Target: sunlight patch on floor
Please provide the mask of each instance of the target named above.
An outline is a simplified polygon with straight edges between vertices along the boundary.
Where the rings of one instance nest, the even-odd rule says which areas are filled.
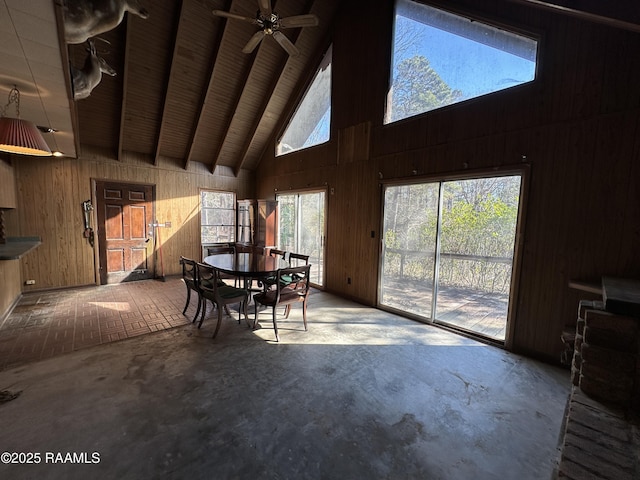
[[[307,313],[308,331],[304,331],[301,309],[292,309],[289,319],[285,319],[281,308],[277,312],[277,321],[281,344],[354,345],[416,345],[482,347],[488,347],[484,343],[431,326],[403,318],[378,310],[366,307],[338,307],[310,308]],[[269,308],[259,313],[260,328],[252,332],[258,337],[268,342],[276,344],[271,312]],[[353,310],[361,310],[360,314]]]
[[[132,311],[131,307],[130,302],[87,302],[88,304],[96,306],[102,308],[117,311]]]

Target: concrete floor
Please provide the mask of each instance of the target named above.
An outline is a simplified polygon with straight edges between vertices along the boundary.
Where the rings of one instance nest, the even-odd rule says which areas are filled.
[[[558,445],[570,384],[568,372],[432,327],[363,306],[317,291],[310,297],[308,332],[303,332],[300,307],[294,307],[289,319],[279,321],[281,343],[275,344],[269,310],[261,313],[263,328],[254,332],[226,315],[217,339],[211,340],[213,318],[206,319],[202,331],[188,325],[77,351],[0,372],[0,389],[20,394],[16,399],[0,405],[1,452],[40,453],[38,464],[0,464],[0,478],[100,479],[206,478],[211,479],[536,479],[550,479],[558,459]]]

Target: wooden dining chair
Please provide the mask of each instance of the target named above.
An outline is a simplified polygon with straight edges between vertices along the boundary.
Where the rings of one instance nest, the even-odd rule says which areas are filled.
[[[185,284],[187,291],[187,296],[185,305],[182,313],[185,315],[191,299],[191,291],[195,291],[198,296],[198,300],[197,309],[194,317],[191,323],[194,323],[200,312],[201,304],[201,295],[198,287],[196,261],[180,255],[180,263],[182,267],[182,278]]]
[[[236,252],[241,253],[254,253],[254,251],[255,247],[251,244],[241,243],[236,243],[234,247]]]
[[[306,315],[310,284],[309,281],[311,265],[308,264],[303,266],[279,269],[276,274],[275,288],[270,289],[254,295],[255,312],[254,329],[257,325],[258,315],[258,303],[272,308],[272,317],[276,341],[279,341],[276,308],[279,306],[285,306],[285,318],[288,318],[290,312],[291,306],[296,303],[302,303],[302,307],[304,330],[308,331]],[[294,278],[295,280],[287,284],[282,280],[286,278]]]
[[[235,248],[237,253],[244,253],[256,255],[264,254],[264,247],[259,247],[252,244],[239,242],[235,244]],[[245,288],[251,290],[253,286],[254,279],[246,277],[244,278]]]
[[[206,255],[204,256],[209,256],[223,254],[236,254],[236,248],[234,244],[220,244],[218,245],[208,246],[204,247]],[[239,282],[238,278],[232,275],[226,273],[220,272],[220,278],[224,279],[233,280],[235,288],[237,287]],[[228,310],[227,308],[227,313],[229,313]]]
[[[270,248],[269,251],[269,255],[272,256],[281,256],[283,259],[288,260],[289,253],[286,251],[274,248]]]
[[[235,249],[234,245],[230,244],[222,244],[218,245],[213,245],[204,247],[205,256],[210,256],[210,255],[235,253]]]
[[[310,256],[303,254],[291,252],[289,256],[290,267],[295,267],[309,264],[309,260]],[[284,278],[285,282],[291,282],[296,280],[295,275],[293,275],[293,278]]]
[[[216,268],[206,264],[200,263],[196,263],[198,287],[202,298],[202,311],[198,328],[200,328],[206,315],[206,300],[210,300],[217,308],[218,312],[218,318],[213,337],[214,339],[218,333],[221,324],[223,307],[225,308],[230,304],[239,303],[239,312],[238,323],[241,323],[241,314],[244,313],[245,321],[249,324],[247,313],[247,305],[249,298],[248,291],[243,288],[238,288],[225,284],[220,276],[220,271]]]
[[[309,260],[310,256],[308,255],[297,253],[292,252],[289,254],[288,261],[290,262],[291,266],[300,266],[304,265],[309,264]]]
[[[269,256],[276,257],[281,257],[288,262],[290,253],[286,251],[274,248],[269,248]],[[275,274],[262,279],[261,281],[264,291],[271,289],[275,285],[276,279]]]

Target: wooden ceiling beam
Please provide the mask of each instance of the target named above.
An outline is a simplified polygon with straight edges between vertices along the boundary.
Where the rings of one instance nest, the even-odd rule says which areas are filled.
[[[239,86],[240,82],[243,86],[237,90],[237,94],[233,100],[233,105],[229,110],[234,113],[229,115],[225,130],[221,140],[218,144],[216,150],[212,154],[212,161],[209,167],[210,172],[214,173],[217,166],[226,141],[229,137],[233,119],[238,111],[242,96],[247,86],[247,81],[253,68],[260,49],[263,45],[259,45],[258,51],[248,56],[249,60],[245,67],[242,76],[242,81],[237,83]],[[215,68],[212,72],[211,83],[207,92],[212,94],[214,86],[213,80],[216,75]],[[224,19],[225,25],[224,29],[225,34],[229,28],[239,27],[239,24],[235,26],[226,19]],[[232,11],[230,5],[226,11]],[[238,52],[239,55],[245,56],[246,54]],[[218,44],[223,45],[223,39]],[[233,44],[230,48],[236,49]],[[209,108],[213,108],[211,105]]]
[[[71,73],[69,68],[65,68],[63,71],[69,103],[72,129],[75,149],[75,158],[79,157],[81,153],[77,106],[73,96],[73,91]],[[62,58],[62,65],[70,65],[69,49],[64,39],[64,20],[63,5],[56,1],[54,7],[57,27],[59,32],[58,36],[59,46]]]
[[[252,57],[244,78],[243,87],[240,91],[239,95],[235,98],[235,105],[233,109],[234,113],[230,118],[222,140],[213,156],[213,160],[210,169],[211,173],[214,173],[217,165],[218,165],[221,152],[225,143],[229,137],[233,121],[232,120],[235,116],[235,114],[238,110],[241,102],[242,96],[247,86],[247,81],[250,76],[250,73],[254,65],[259,52],[263,45],[261,44],[258,48],[258,52],[252,55]],[[237,172],[234,167],[234,174],[237,178]]]
[[[287,65],[300,61],[287,55],[283,60],[277,75],[273,75],[271,83],[267,91],[269,93],[264,96],[264,100],[260,108],[260,114],[255,117],[256,119],[251,128],[251,134],[248,136],[241,153],[239,162],[234,167],[234,173],[237,178],[241,170],[246,163],[250,152],[250,148],[256,137],[260,126],[266,114],[270,102],[280,81],[287,70]],[[291,39],[292,43],[296,44],[302,33],[302,28],[298,30]],[[289,70],[297,70],[302,67],[297,68],[292,68]],[[262,150],[267,147],[266,144]],[[299,57],[305,55],[301,54]],[[304,11],[310,11],[308,9]]]
[[[127,16],[125,16],[122,22],[126,24],[124,63],[124,68],[122,86],[122,94],[119,129],[119,134],[116,157],[117,161],[122,161],[124,136],[126,105],[127,100],[129,63],[131,55],[131,47],[129,42],[131,26],[132,22],[128,21]]]
[[[189,143],[188,151],[185,157],[185,169],[187,169],[189,164],[192,160],[193,152],[195,147],[195,143],[198,132],[203,128],[205,111],[207,107],[211,108],[209,104],[214,88],[214,77],[216,77],[216,65],[220,51],[222,50],[229,25],[225,19],[224,27],[220,29],[218,38],[215,43],[216,47],[211,59],[210,66],[209,80],[206,88],[199,103],[199,110]],[[222,9],[226,11],[231,10],[232,0],[228,0]],[[210,170],[212,174],[215,169],[217,154],[214,154],[213,166]]]
[[[540,0],[506,0],[506,1],[523,5],[531,6],[537,8],[563,14],[575,18],[605,25],[616,28],[640,33],[640,25],[635,23],[585,10],[567,7],[559,4]],[[615,2],[603,2],[606,4],[615,4]]]
[[[161,147],[163,143],[167,120],[167,106],[168,86],[176,73],[176,67],[175,67],[177,55],[177,50],[179,46],[178,38],[180,27],[183,23],[186,9],[186,1],[182,1],[180,7],[180,13],[177,27],[175,28],[174,41],[173,43],[174,47],[169,77],[165,91],[159,129],[154,157],[154,165],[158,166],[160,155]]]
[[[237,177],[246,161],[250,151],[250,147],[256,136],[259,127],[266,113],[267,108],[273,94],[285,70],[287,63],[286,59],[283,61],[278,74],[273,76],[273,80],[268,89],[268,95],[263,96],[263,101],[260,107],[260,114],[256,116],[252,126],[251,127],[251,134],[247,136],[247,138],[241,152],[239,161],[233,168],[235,177]]]
[[[197,133],[202,127],[203,112],[212,88],[215,66],[223,41],[224,33],[226,29],[226,24],[224,28],[220,29],[218,38],[214,45],[216,45],[212,53],[211,58],[209,72],[209,79],[206,90],[204,89],[200,102],[198,103],[199,107],[197,115],[197,119],[192,130],[188,144],[187,154],[185,156],[185,161],[184,168],[188,169],[190,162],[191,162]],[[230,0],[225,3],[225,9],[228,10],[231,6],[232,1]]]

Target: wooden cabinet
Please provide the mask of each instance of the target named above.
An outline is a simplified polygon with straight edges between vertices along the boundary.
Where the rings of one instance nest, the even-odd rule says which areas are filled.
[[[277,230],[278,226],[277,217],[277,201],[273,200],[258,200],[257,207],[256,238],[255,245],[273,247],[277,245]]]
[[[257,246],[276,246],[277,224],[277,201],[271,200],[253,200],[247,199],[237,201],[237,235],[236,242],[250,244]]]

